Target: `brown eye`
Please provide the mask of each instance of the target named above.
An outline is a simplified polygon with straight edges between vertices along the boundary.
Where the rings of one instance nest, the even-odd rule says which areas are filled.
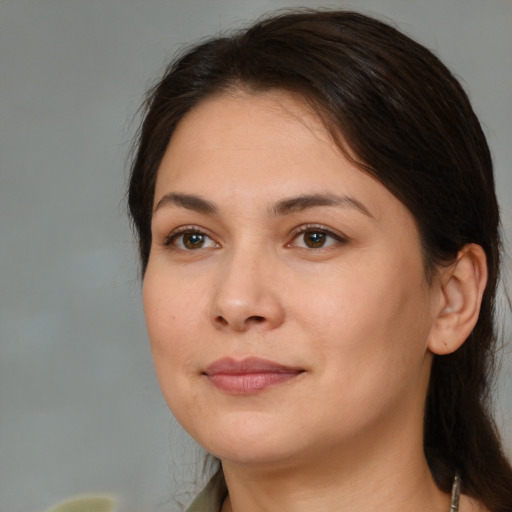
[[[192,251],[200,249],[216,248],[218,245],[211,237],[200,231],[183,231],[181,232],[175,233],[169,236],[165,243],[166,246],[170,246],[183,251]]]
[[[183,244],[186,248],[191,250],[201,248],[204,246],[206,236],[200,233],[186,233],[182,235]]]
[[[326,242],[327,237],[326,233],[318,231],[306,231],[303,235],[304,244],[309,248],[319,248],[324,246]]]
[[[297,247],[305,249],[320,249],[335,245],[340,245],[345,243],[347,239],[324,228],[312,226],[310,227],[306,227],[296,234],[289,246]]]

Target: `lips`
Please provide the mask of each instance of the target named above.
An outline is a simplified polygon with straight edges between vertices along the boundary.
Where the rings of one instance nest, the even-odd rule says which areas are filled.
[[[285,366],[272,361],[256,358],[247,358],[239,361],[229,358],[223,358],[210,365],[203,373],[208,379],[210,383],[220,390],[228,393],[237,394],[252,394],[257,393],[274,386],[288,382],[304,372],[304,370],[299,368]]]

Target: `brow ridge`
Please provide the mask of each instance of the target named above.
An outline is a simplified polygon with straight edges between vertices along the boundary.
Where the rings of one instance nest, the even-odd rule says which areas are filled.
[[[271,207],[269,211],[271,216],[281,216],[298,212],[311,208],[326,206],[345,207],[354,208],[369,217],[373,218],[373,216],[366,206],[358,200],[348,195],[339,196],[331,193],[316,193],[312,194],[305,194],[280,200]],[[192,210],[200,213],[209,214],[218,214],[218,207],[212,202],[200,196],[192,194],[176,193],[174,192],[166,194],[162,197],[154,208],[153,213],[164,207],[172,205]]]
[[[279,216],[298,212],[315,207],[328,206],[345,207],[354,208],[369,217],[373,218],[373,216],[366,206],[358,200],[348,195],[339,196],[331,193],[317,193],[313,194],[306,194],[281,200],[276,203],[271,209],[271,214]]]
[[[164,207],[172,205],[192,210],[200,213],[211,214],[217,213],[217,207],[214,203],[199,196],[191,194],[175,193],[168,193],[161,198],[153,210],[153,214],[158,210]]]

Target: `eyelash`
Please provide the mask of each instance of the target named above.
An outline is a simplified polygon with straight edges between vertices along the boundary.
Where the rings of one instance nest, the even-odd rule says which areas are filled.
[[[303,237],[308,233],[319,233],[331,238],[339,244],[344,244],[348,242],[348,238],[340,234],[335,233],[329,229],[323,226],[319,225],[305,225],[300,227],[292,233],[292,237],[291,242],[287,243],[286,246],[291,246],[293,241],[294,241],[302,235]],[[308,250],[317,249],[324,249],[329,246],[335,244],[329,244],[328,245],[324,245],[315,248],[311,247],[300,247]]]
[[[291,241],[284,245],[287,247],[292,247],[294,246],[293,242],[302,235],[303,237],[308,233],[318,233],[333,239],[339,244],[344,244],[348,242],[347,238],[330,230],[323,226],[319,225],[303,225],[292,232],[291,237]],[[185,249],[176,246],[175,243],[180,236],[189,235],[199,235],[207,238],[214,242],[218,246],[213,237],[202,228],[196,226],[190,225],[188,226],[183,226],[178,228],[165,238],[163,245],[167,247],[174,246],[173,249],[184,251],[193,251],[194,249]],[[321,245],[317,247],[299,247],[299,248],[308,250],[319,249],[324,249],[333,243],[326,245]],[[196,249],[202,249],[202,245]]]
[[[186,226],[181,226],[175,230],[165,238],[163,245],[169,247],[174,245],[176,241],[180,236],[187,235],[200,235],[208,238],[213,241],[213,237],[208,234],[204,229],[197,226],[191,225]],[[174,249],[186,251],[186,249],[179,248],[175,246]]]

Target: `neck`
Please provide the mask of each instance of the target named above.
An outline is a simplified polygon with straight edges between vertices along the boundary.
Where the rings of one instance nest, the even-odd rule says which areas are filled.
[[[317,450],[322,456],[280,462],[279,467],[272,463],[248,465],[223,461],[223,468],[230,493],[222,512],[312,512],[329,510],[339,512],[367,511],[392,512],[399,510],[413,510],[419,512],[447,512],[450,508],[450,496],[440,491],[434,483],[423,453],[422,440],[407,436],[405,431],[396,430],[389,436],[381,431],[378,436],[370,432],[364,437],[336,450]]]

